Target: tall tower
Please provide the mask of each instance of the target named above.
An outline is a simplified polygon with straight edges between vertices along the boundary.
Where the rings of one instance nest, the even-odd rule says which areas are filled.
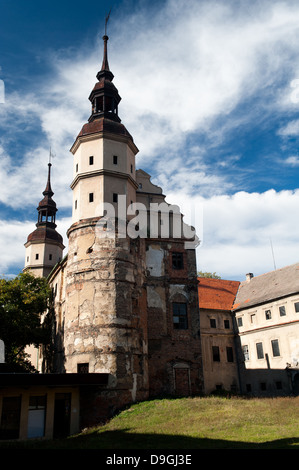
[[[102,203],[110,203],[117,215],[121,197],[126,196],[126,206],[136,201],[135,158],[138,151],[132,137],[121,122],[118,113],[118,106],[121,99],[113,82],[113,75],[109,68],[107,49],[108,36],[105,35],[102,67],[96,76],[98,80],[89,97],[91,104],[91,115],[76,139],[71,149],[74,163],[74,176],[71,185],[73,192],[73,213],[72,224],[68,231],[69,245],[65,287],[64,350],[64,372],[78,372],[82,370],[94,373],[109,373],[107,397],[107,405],[111,410],[131,401],[144,399],[148,396],[147,355],[146,293],[144,283],[146,269],[145,264],[145,240],[105,236],[105,229],[99,230],[99,223],[104,215]],[[98,413],[103,413],[104,404],[98,408]]]
[[[113,82],[114,77],[109,67],[107,49],[108,36],[104,35],[103,39],[104,43],[104,52],[102,66],[97,75],[98,80],[90,94],[89,99],[92,105],[91,112],[88,122],[83,127],[71,149],[74,156],[73,165],[73,181],[71,185],[73,192],[73,223],[77,223],[82,220],[103,216],[103,203],[110,203],[117,209],[118,195],[126,195],[127,206],[136,200],[136,194],[137,184],[135,178],[135,157],[138,152],[132,137],[121,122],[118,113],[118,106],[121,99]]]
[[[44,198],[40,202],[37,208],[38,214],[38,221],[36,225],[37,228],[29,235],[25,244],[25,266],[23,271],[31,271],[36,277],[47,277],[52,269],[62,258],[64,246],[62,237],[56,230],[56,217],[57,209],[56,204],[52,198],[54,194],[51,187],[51,162],[48,165],[48,177],[46,187],[43,193]]]

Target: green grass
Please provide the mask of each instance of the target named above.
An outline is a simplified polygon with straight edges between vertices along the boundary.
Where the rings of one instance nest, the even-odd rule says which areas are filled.
[[[299,449],[299,397],[289,398],[271,398],[257,399],[207,397],[197,398],[164,399],[154,400],[136,404],[121,412],[106,424],[101,426],[89,429],[82,433],[64,440],[52,441],[28,441],[21,443],[1,443],[0,448],[9,446],[25,448],[64,449],[216,449]]]

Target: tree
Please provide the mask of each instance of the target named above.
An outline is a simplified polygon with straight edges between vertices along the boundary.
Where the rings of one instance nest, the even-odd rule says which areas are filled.
[[[8,280],[4,278],[0,279],[0,339],[4,340],[5,348],[5,357],[6,369],[10,372],[35,372],[34,368],[28,359],[28,356],[25,351],[26,346],[32,344],[36,346],[49,343],[51,334],[48,320],[41,323],[41,317],[44,313],[47,317],[47,312],[50,305],[51,290],[45,278],[38,278],[28,273],[21,273],[13,279]]]
[[[199,271],[198,274],[199,277],[211,278],[216,279],[221,279],[221,277],[214,272],[215,273],[205,272]]]

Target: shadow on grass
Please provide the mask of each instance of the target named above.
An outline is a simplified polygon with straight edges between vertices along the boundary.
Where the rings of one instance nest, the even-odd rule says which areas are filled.
[[[30,441],[0,442],[0,449],[14,448],[23,449],[87,449],[110,450],[130,450],[171,449],[179,453],[180,450],[215,449],[299,449],[299,437],[294,438],[280,439],[263,443],[259,443],[232,441],[174,435],[141,434],[131,433],[126,429],[121,431],[106,431],[100,432],[96,431],[77,436],[73,436],[66,439],[45,441],[41,440]]]

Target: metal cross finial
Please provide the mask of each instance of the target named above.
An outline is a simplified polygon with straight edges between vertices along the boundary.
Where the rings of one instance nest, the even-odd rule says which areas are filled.
[[[50,146],[49,159],[49,164],[51,164],[51,159],[54,158],[55,154],[54,156],[53,154]]]
[[[111,8],[107,16],[106,15],[105,24],[105,37],[107,34],[107,24],[109,20],[110,15],[112,8]]]

